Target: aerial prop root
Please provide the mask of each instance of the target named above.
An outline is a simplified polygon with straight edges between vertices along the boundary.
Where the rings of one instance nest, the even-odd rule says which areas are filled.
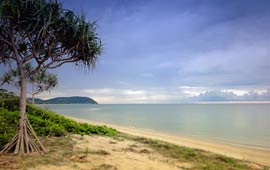
[[[23,118],[21,118],[20,122],[23,121],[19,126],[19,129],[17,133],[12,139],[9,143],[7,143],[0,153],[8,153],[13,151],[14,154],[21,154],[19,155],[27,154],[32,152],[47,153],[47,151],[41,142],[38,138],[31,125],[27,117]]]

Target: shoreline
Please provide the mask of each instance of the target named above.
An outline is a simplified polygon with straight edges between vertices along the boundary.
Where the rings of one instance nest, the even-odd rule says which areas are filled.
[[[82,123],[89,123],[95,125],[105,125],[116,129],[121,132],[132,135],[142,137],[148,138],[155,139],[178,145],[193,148],[199,149],[231,157],[243,160],[245,160],[265,165],[270,166],[270,149],[264,148],[260,148],[249,146],[241,145],[237,145],[226,143],[219,142],[208,140],[194,139],[187,137],[169,134],[163,133],[148,129],[143,129],[132,127],[127,127],[119,125],[115,125],[102,122],[97,122],[79,118],[68,116],[64,116]]]

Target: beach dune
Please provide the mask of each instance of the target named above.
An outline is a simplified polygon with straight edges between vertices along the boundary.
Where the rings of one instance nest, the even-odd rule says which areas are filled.
[[[270,166],[270,149],[264,148],[252,147],[232,144],[219,142],[215,141],[196,139],[168,134],[162,133],[155,131],[147,129],[143,129],[130,127],[126,127],[117,125],[109,124],[102,122],[97,122],[71,117],[69,117],[79,122],[88,123],[96,125],[106,125],[116,129],[121,132],[136,136],[154,139],[160,140],[174,144],[203,150],[235,158],[249,161],[265,165]]]

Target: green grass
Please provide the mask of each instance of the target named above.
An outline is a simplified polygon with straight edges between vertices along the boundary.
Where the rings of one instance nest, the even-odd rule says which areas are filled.
[[[71,158],[75,153],[73,152],[74,146],[75,143],[69,135],[66,136],[58,137],[45,138],[41,138],[42,142],[46,145],[44,146],[50,151],[46,154],[35,156],[35,153],[29,155],[25,155],[20,161],[18,164],[22,169],[26,169],[30,167],[35,167],[39,165],[63,165],[67,164],[70,160],[70,156]]]
[[[40,123],[37,124],[37,126],[34,126],[34,122],[42,122],[46,124],[46,121],[53,123],[51,124],[56,126],[55,128],[63,128],[65,132],[77,134],[82,134],[86,135],[93,134],[111,136],[117,135],[117,131],[114,129],[110,128],[106,126],[95,126],[85,123],[79,123],[71,119],[58,115],[53,112],[42,109],[32,105],[27,105],[27,111],[29,119],[33,127],[39,128],[42,127]],[[40,131],[40,134],[48,135],[50,133],[46,132]],[[54,133],[57,131],[51,130],[48,132]],[[33,120],[33,117],[40,120],[35,121]],[[54,134],[55,137],[58,134]],[[54,128],[54,127],[51,126],[51,128]]]
[[[73,134],[89,135],[94,134],[98,135],[113,136],[119,133],[114,129],[110,128],[106,126],[96,126],[85,123],[79,123],[73,120],[57,114],[53,112],[28,104],[26,109],[28,118],[33,128],[38,135],[39,136],[64,136],[70,133]],[[0,149],[15,135],[17,128],[19,117],[18,107],[15,105],[18,105],[18,99],[10,99],[8,100],[1,100],[0,103]]]
[[[81,153],[86,155],[90,154],[101,155],[110,155],[110,153],[104,150],[100,149],[95,150],[87,148],[83,151],[81,151]]]
[[[161,154],[166,157],[172,158],[178,161],[190,163],[194,166],[190,169],[203,170],[252,170],[253,168],[249,166],[249,162],[244,161],[228,157],[221,155],[208,152],[202,150],[185,147],[176,145],[161,141],[140,137],[133,136],[125,134],[120,134],[114,138],[118,138],[123,139],[123,138],[139,142],[153,149],[157,152]],[[262,170],[263,169],[265,170],[269,170],[269,167],[268,167],[261,165],[257,165],[260,166]]]

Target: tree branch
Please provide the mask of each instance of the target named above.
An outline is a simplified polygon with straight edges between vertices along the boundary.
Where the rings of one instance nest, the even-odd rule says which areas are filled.
[[[0,40],[4,42],[10,46],[12,47],[12,44],[8,41],[5,39],[4,38],[1,34],[0,36]]]
[[[50,69],[54,69],[61,66],[62,65],[66,63],[70,63],[75,62],[80,60],[78,59],[75,60],[74,58],[73,60],[65,61],[58,64],[54,66],[49,66],[46,68]]]
[[[37,57],[35,49],[35,45],[29,33],[27,33],[27,37],[32,47],[32,53],[25,57],[24,56],[23,63],[24,63],[32,59]]]

